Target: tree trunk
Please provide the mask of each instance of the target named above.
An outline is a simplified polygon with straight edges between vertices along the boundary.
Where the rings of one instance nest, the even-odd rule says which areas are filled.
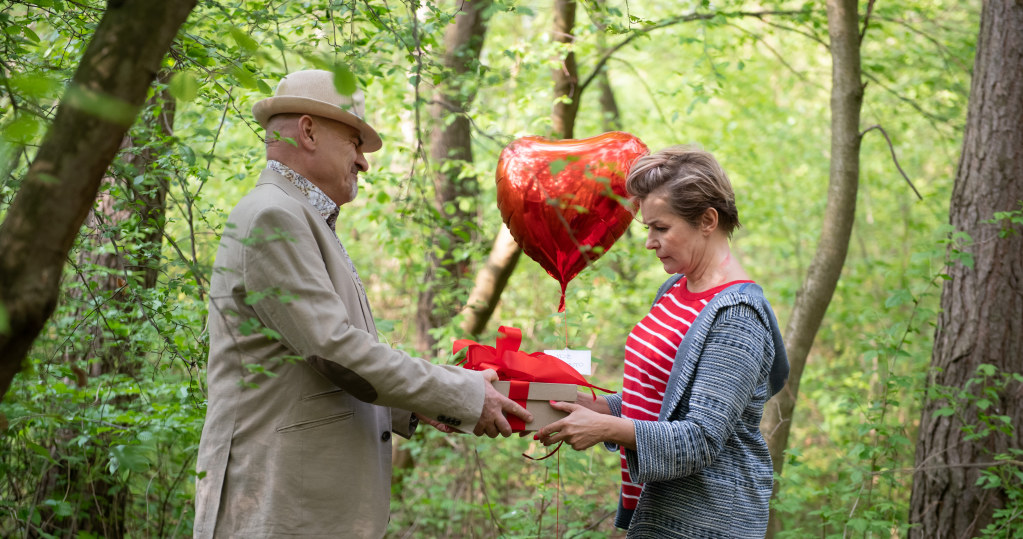
[[[1019,474],[1019,461],[1001,469],[1009,473],[1000,487],[986,489],[976,483],[994,457],[1010,448],[1023,449],[1023,384],[1018,382],[996,383],[993,376],[984,383],[971,383],[981,365],[993,366],[1001,373],[1023,373],[1023,270],[1023,227],[1016,225],[1014,233],[1000,238],[1001,223],[989,223],[995,211],[1019,211],[1023,192],[1023,3],[1008,1],[984,2],[974,68],[964,141],[950,206],[950,222],[956,231],[965,231],[972,239],[972,244],[962,248],[973,256],[973,266],[952,262],[946,271],[952,279],[944,281],[929,383],[931,389],[948,388],[960,398],[932,398],[925,404],[920,422],[910,513],[910,538],[976,537],[993,519],[994,510],[1007,506],[1007,484],[1022,488],[1019,479],[1011,479],[1012,465]],[[964,436],[971,426],[984,425],[984,416],[1011,416],[1012,433],[993,432],[973,440]],[[977,402],[986,385],[994,391],[985,394],[989,407]],[[947,406],[957,411],[951,415],[936,412]],[[1018,536],[1003,528],[999,537]],[[1023,527],[1018,516],[1010,526]]]
[[[455,250],[471,240],[477,213],[474,207],[463,209],[461,204],[470,199],[473,207],[479,195],[479,178],[462,176],[463,170],[473,163],[471,128],[467,113],[475,91],[466,84],[465,73],[475,73],[487,27],[482,13],[492,4],[490,0],[460,2],[460,12],[446,31],[443,63],[448,75],[438,88],[431,114],[434,125],[431,137],[431,157],[435,190],[435,206],[443,224],[437,232],[445,237],[429,250],[429,266],[424,289],[419,293],[417,313],[417,346],[421,352],[434,352],[438,341],[430,334],[432,329],[446,325],[458,311],[459,302],[453,292],[459,289],[459,280],[468,272],[468,260],[455,260]]]
[[[552,38],[554,42],[566,44],[568,48],[568,52],[563,59],[560,67],[553,70],[552,75],[554,83],[554,105],[552,113],[552,128],[556,137],[570,140],[574,135],[574,123],[578,110],[581,91],[573,46],[575,38],[573,32],[576,10],[576,0],[554,0],[554,16]]]
[[[152,140],[147,142],[138,159],[141,164],[139,171],[144,173],[143,182],[136,187],[133,182],[129,182],[129,186],[135,199],[142,230],[143,247],[149,252],[137,254],[143,289],[151,289],[156,285],[161,269],[161,251],[165,226],[166,200],[171,178],[165,171],[153,167],[157,157],[156,149],[163,145],[157,141]],[[173,135],[173,126],[176,110],[176,101],[166,89],[153,97],[154,113],[149,129],[160,140]],[[170,81],[172,71],[164,70],[158,75],[158,82],[165,85]]]
[[[521,255],[521,249],[515,241],[507,227],[502,224],[497,237],[494,242],[486,264],[477,275],[475,283],[463,311],[464,317],[461,329],[472,335],[477,335],[482,332],[496,307],[498,301]]]
[[[521,255],[521,249],[503,223],[493,245],[485,267],[480,271],[463,312],[465,316],[461,328],[473,335],[482,332],[495,309],[502,293]],[[579,79],[574,53],[570,49],[562,63],[562,68],[553,71],[554,89],[554,106],[552,112],[552,125],[555,138],[572,138],[582,87],[578,84]],[[574,41],[573,31],[576,7],[575,0],[555,0],[555,15],[552,36],[555,41],[570,44]]]
[[[831,157],[828,195],[820,239],[806,277],[798,293],[785,333],[786,348],[790,365],[790,373],[785,389],[768,402],[761,427],[767,439],[776,474],[781,474],[801,376],[815,337],[834,292],[847,254],[855,213],[858,183],[860,140],[859,126],[863,92],[861,74],[857,6],[857,0],[828,0],[827,9],[832,62],[831,123]],[[773,510],[768,532],[769,538],[782,528]]]
[[[609,79],[607,63],[595,67],[599,70],[596,79],[600,93],[601,117],[602,131],[607,132],[621,130],[621,121],[619,108]],[[597,35],[597,49],[599,57],[604,57],[611,52],[606,42],[605,31],[607,25],[604,19],[606,12],[606,0],[596,0],[595,4],[598,9],[591,13],[591,18],[595,14],[599,14],[593,22],[599,31]],[[584,88],[580,87],[580,93]]]
[[[36,337],[53,311],[57,300],[63,266],[78,231],[95,199],[100,182],[128,129],[133,122],[159,69],[160,62],[176,33],[194,7],[196,0],[123,0],[109,3],[42,144],[24,179],[0,229],[0,252],[5,253],[0,262],[0,301],[10,324],[0,332],[0,399],[6,393]]]

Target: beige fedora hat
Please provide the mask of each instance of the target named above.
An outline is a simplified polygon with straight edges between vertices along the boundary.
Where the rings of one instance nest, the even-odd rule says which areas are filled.
[[[257,122],[265,128],[269,118],[277,114],[288,113],[308,114],[335,120],[355,128],[359,131],[363,141],[362,152],[369,153],[379,150],[383,144],[377,132],[362,119],[364,115],[364,96],[360,89],[350,96],[341,95],[335,88],[333,72],[323,70],[308,70],[292,73],[284,77],[277,87],[274,97],[266,98],[254,104],[252,111]]]

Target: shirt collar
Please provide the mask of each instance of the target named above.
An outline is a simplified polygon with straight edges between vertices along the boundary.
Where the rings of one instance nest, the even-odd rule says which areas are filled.
[[[267,160],[267,168],[283,176],[304,194],[309,202],[319,213],[326,222],[332,231],[334,231],[340,208],[334,201],[308,179],[276,160]]]

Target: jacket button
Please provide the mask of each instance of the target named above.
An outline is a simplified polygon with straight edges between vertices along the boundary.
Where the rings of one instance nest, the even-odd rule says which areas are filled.
[[[389,441],[391,437],[391,433],[388,431],[384,431],[381,435],[381,439],[384,443],[385,442]]]

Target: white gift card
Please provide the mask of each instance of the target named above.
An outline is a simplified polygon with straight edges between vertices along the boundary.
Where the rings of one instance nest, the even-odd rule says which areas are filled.
[[[563,349],[561,350],[544,350],[544,353],[556,357],[560,359],[572,367],[582,375],[591,375],[591,350],[579,350]]]

